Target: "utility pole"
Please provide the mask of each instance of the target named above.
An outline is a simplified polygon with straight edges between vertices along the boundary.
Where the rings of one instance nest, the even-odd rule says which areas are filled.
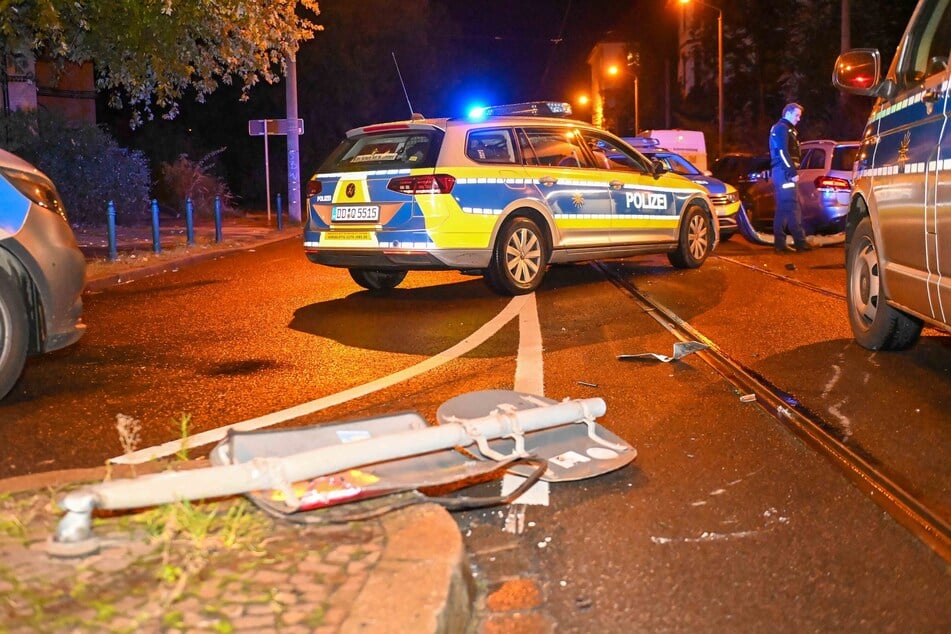
[[[288,56],[286,62],[286,118],[289,123],[287,133],[288,203],[288,212],[290,220],[297,223],[301,222],[300,164],[299,157],[299,140],[297,123],[298,117],[296,60],[296,53]]]

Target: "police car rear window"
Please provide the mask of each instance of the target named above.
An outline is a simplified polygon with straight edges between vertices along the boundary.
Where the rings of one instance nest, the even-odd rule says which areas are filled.
[[[443,136],[442,132],[435,130],[400,130],[360,135],[346,139],[328,158],[319,169],[320,172],[334,172],[365,171],[416,168],[431,168],[435,166]]]
[[[512,131],[508,129],[479,129],[469,132],[466,147],[466,153],[469,158],[478,162],[495,163],[516,163],[515,144],[512,137]]]

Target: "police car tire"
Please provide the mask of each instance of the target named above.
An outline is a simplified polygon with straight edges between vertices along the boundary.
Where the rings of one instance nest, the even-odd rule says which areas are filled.
[[[545,273],[549,255],[544,235],[535,222],[525,217],[517,217],[507,222],[500,230],[489,266],[485,272],[485,279],[491,289],[502,295],[519,295],[533,292],[540,285]],[[529,257],[520,257],[517,252]]]
[[[847,303],[850,322],[856,341],[862,346],[871,350],[900,350],[909,348],[918,340],[922,327],[921,321],[894,308],[887,303],[880,273],[881,266],[870,219],[866,217],[857,226],[848,247],[847,262]]]
[[[396,287],[405,279],[407,272],[404,270],[379,270],[357,269],[349,269],[350,276],[356,283],[362,287],[372,291],[382,291],[389,290]]]
[[[681,225],[679,242],[676,249],[668,253],[668,259],[675,268],[698,268],[707,258],[713,243],[713,232],[710,217],[702,208],[696,205],[691,205],[685,212]]]
[[[0,398],[6,396],[18,379],[22,371],[27,353],[29,329],[28,317],[23,296],[11,273],[0,269]]]

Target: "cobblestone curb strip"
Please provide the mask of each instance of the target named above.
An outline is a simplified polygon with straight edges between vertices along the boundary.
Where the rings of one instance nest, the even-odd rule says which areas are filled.
[[[461,537],[448,511],[436,505],[417,505],[371,520],[340,525],[298,525],[271,518],[242,498],[169,506],[95,519],[93,529],[102,546],[97,554],[74,560],[50,557],[46,547],[61,514],[56,504],[70,486],[0,494],[0,632],[261,632],[464,632],[470,616],[472,590]]]

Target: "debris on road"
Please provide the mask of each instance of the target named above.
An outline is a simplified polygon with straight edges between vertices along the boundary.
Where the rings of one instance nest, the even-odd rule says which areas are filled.
[[[708,345],[696,341],[676,342],[673,347],[673,356],[668,356],[656,353],[624,354],[617,356],[618,360],[658,360],[665,363],[679,360],[685,356],[695,352],[707,349]]]

